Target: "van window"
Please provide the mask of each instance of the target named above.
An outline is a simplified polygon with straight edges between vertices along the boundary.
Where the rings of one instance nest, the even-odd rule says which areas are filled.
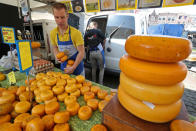
[[[117,31],[113,36],[112,38],[121,39],[125,39],[129,36],[133,34],[135,34],[135,18],[133,16],[119,15],[112,15],[110,16],[109,16],[106,29],[106,33],[107,35],[105,36],[109,37],[109,36],[116,28],[121,27]]]

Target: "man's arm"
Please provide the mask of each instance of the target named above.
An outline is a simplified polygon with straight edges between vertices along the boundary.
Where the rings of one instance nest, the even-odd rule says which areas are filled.
[[[55,58],[58,62],[60,62],[59,58],[58,60],[56,56],[59,52],[57,45],[52,45]]]
[[[74,72],[74,71],[83,59],[84,57],[84,53],[85,53],[84,49],[84,45],[79,45],[78,47],[77,45],[78,54],[75,61],[73,66],[71,67],[65,68],[65,73],[66,73],[70,74]]]
[[[102,44],[104,51],[105,49],[105,47],[106,39],[103,40],[103,46]]]
[[[103,39],[103,43],[102,44],[104,50],[105,48],[106,39],[105,35],[100,31],[102,30],[98,30],[98,34],[100,38],[101,37]]]
[[[55,56],[55,58],[58,53],[59,52],[58,49],[57,45],[52,45],[54,54]]]
[[[52,45],[53,51],[54,56],[57,61],[59,62],[60,60],[56,58],[56,56],[59,52],[58,47],[55,40],[56,34],[53,29],[50,33],[50,37]]]

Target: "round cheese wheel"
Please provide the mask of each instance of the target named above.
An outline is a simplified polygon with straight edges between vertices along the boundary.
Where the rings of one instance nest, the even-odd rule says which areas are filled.
[[[1,115],[0,118],[0,124],[7,122],[9,122],[11,120],[11,116],[8,114],[4,115]]]
[[[13,110],[13,106],[12,103],[7,103],[3,104],[0,104],[0,115],[4,115],[9,113]]]
[[[46,115],[42,117],[42,119],[45,129],[52,129],[55,123],[54,122],[54,115],[53,115],[49,114],[51,115]]]
[[[184,90],[184,85],[183,83],[179,83],[175,85],[169,86],[160,86],[145,84],[134,80],[129,77],[128,77],[122,72],[121,71],[120,78],[120,85],[124,90],[128,94],[140,100],[148,101],[149,102],[156,104],[170,104],[175,102],[181,98],[183,94]]]
[[[89,99],[87,102],[87,106],[91,107],[94,111],[97,109],[99,103],[98,99]]]
[[[46,114],[53,114],[59,110],[60,106],[58,102],[52,102],[45,104],[45,110]]]
[[[82,120],[88,120],[92,115],[92,109],[88,106],[84,106],[80,107],[80,108],[78,112],[78,117]]]
[[[31,106],[31,103],[27,101],[20,101],[22,102],[18,102],[15,106],[15,111],[18,113],[24,113],[28,112]]]
[[[68,121],[70,118],[70,113],[67,111],[62,111],[60,112],[56,112],[54,116],[54,122],[58,124],[63,123],[69,122]]]
[[[181,100],[178,101],[174,103],[166,105],[156,105],[155,103],[154,107],[151,103],[151,106],[148,106],[141,101],[135,98],[130,95],[129,95],[125,92],[121,86],[119,86],[118,93],[118,99],[122,106],[128,111],[134,115],[144,120],[157,123],[162,123],[167,122],[175,118],[179,113],[181,108],[182,102]]]
[[[0,97],[0,104],[11,103],[15,100],[15,95],[13,94],[7,94]]]
[[[53,131],[70,131],[70,128],[68,123],[64,123],[62,124],[56,124],[53,129]]]
[[[32,115],[36,115],[43,116],[45,113],[45,105],[44,104],[40,104],[35,106],[32,108]]]
[[[185,59],[188,57],[192,50],[192,45],[190,40],[183,38],[175,37],[155,36],[148,36],[136,35],[132,35],[126,40],[125,47],[126,52],[133,57],[143,60],[145,60],[155,62],[161,62],[165,63],[172,62],[177,62]]]
[[[33,131],[31,130],[38,131],[44,131],[44,125],[43,121],[39,118],[35,118],[31,120],[31,121],[27,123],[26,127],[26,131]]]
[[[91,99],[95,98],[95,94],[94,93],[89,91],[90,92],[85,92],[84,95],[84,99],[86,102],[90,99]]]
[[[121,71],[133,79],[147,84],[158,85],[164,85],[164,86],[177,84],[185,79],[187,72],[187,68],[185,64],[181,62],[168,64],[155,63],[151,62],[143,61],[139,60],[127,55],[125,55],[121,57],[119,64]]]
[[[63,57],[64,55],[65,57],[65,53],[63,52],[58,52],[56,55],[57,59],[59,59]]]
[[[76,102],[68,105],[67,104],[66,110],[69,111],[71,116],[73,116],[77,114],[80,107],[79,103]]]
[[[196,126],[189,122],[184,120],[173,120],[170,125],[170,131],[196,131]]]
[[[76,81],[79,83],[83,83],[85,81],[85,77],[81,75],[77,75],[79,76],[76,76]]]
[[[102,112],[104,107],[108,104],[108,101],[104,100],[100,100],[102,101],[99,101],[98,108],[100,112]]]
[[[107,128],[103,125],[101,124],[98,124],[94,125],[91,129],[91,131],[107,131]]]

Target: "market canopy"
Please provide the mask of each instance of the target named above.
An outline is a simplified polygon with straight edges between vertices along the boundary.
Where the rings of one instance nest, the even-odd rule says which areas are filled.
[[[130,10],[148,8],[155,8],[159,7],[161,8],[168,7],[183,6],[188,5],[192,5],[196,4],[196,0],[34,0],[36,1],[45,3],[48,5],[50,5],[56,2],[60,2],[66,4],[66,5],[68,8],[70,13],[87,12],[95,12],[106,11],[125,10]]]

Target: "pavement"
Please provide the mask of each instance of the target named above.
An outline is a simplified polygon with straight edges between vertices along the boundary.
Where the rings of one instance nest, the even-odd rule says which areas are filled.
[[[186,78],[183,82],[184,82],[185,88],[183,96],[183,100],[186,106],[188,113],[194,116],[196,116],[196,72],[189,71]]]
[[[182,99],[183,99],[184,103],[189,114],[196,117],[196,71],[195,73],[190,71],[189,71],[186,78],[183,83],[184,83],[185,87],[184,92]],[[104,77],[103,83],[105,83],[102,85],[115,89],[117,89],[119,84],[119,75],[114,75],[113,73],[105,72]],[[85,71],[86,79],[92,80],[91,77],[91,70],[89,68],[85,68]],[[98,78],[98,73],[97,76]]]

